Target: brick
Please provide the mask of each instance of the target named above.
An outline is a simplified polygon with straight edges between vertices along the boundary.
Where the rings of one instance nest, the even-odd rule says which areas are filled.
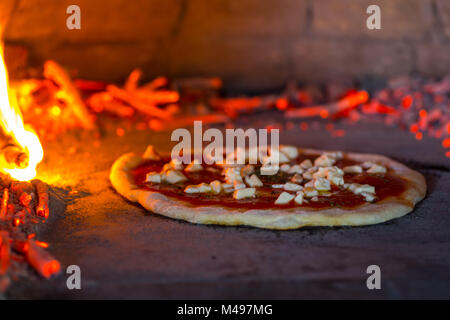
[[[21,0],[17,9],[7,28],[7,40],[14,41],[30,42],[30,40],[49,41],[70,43],[91,42],[127,42],[150,39],[169,37],[172,32],[180,11],[180,0],[154,0],[150,1],[140,0],[129,1],[125,0],[116,0],[100,1],[82,0],[76,1],[81,10],[81,30],[67,30],[66,25],[66,8],[74,1],[67,0],[57,1],[35,0]]]
[[[282,37],[288,35],[297,35],[304,31],[306,24],[306,13],[307,5],[306,0],[277,0],[279,1],[243,0],[236,1],[228,0],[189,0],[184,19],[180,32],[180,36],[195,37],[199,38],[210,37],[219,38],[223,36],[273,36]]]
[[[187,41],[183,39],[174,43],[171,50],[170,67],[170,75],[175,76],[219,76],[224,78],[227,87],[233,89],[267,89],[282,86],[286,84],[288,73],[287,52],[280,41],[276,39],[269,41],[265,39],[248,39],[228,38],[226,39],[218,39]]]
[[[433,15],[432,6],[430,0],[379,0],[375,1],[371,0],[321,0],[319,1],[313,1],[313,18],[312,29],[315,34],[322,34],[338,36],[367,36],[379,38],[407,38],[416,39],[425,37],[433,28]],[[381,10],[381,30],[371,30],[367,29],[366,24],[367,17],[369,16],[366,12],[367,7],[372,4],[379,5]]]
[[[450,2],[447,0],[434,0],[436,1],[437,11],[438,16],[443,26],[444,32],[446,36],[450,36]]]
[[[320,82],[332,79],[350,78],[359,78],[365,75],[374,75],[391,76],[409,73],[413,67],[413,60],[411,51],[407,45],[400,43],[390,43],[388,46],[384,41],[338,40],[301,39],[293,45],[293,78],[307,82]]]
[[[425,75],[434,76],[442,76],[446,75],[450,73],[450,44],[446,43],[421,43],[417,45],[417,65],[416,67],[418,72]]]

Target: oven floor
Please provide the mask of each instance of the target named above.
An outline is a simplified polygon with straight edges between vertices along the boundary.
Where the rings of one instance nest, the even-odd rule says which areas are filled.
[[[450,298],[450,159],[445,157],[439,141],[425,136],[422,141],[417,141],[407,132],[381,125],[363,125],[348,127],[344,137],[332,139],[325,129],[302,131],[298,128],[281,132],[281,142],[313,147],[385,154],[403,162],[425,174],[429,189],[427,198],[419,204],[414,212],[402,218],[380,225],[352,228],[311,228],[292,231],[272,231],[241,227],[223,227],[196,225],[169,219],[145,211],[140,207],[126,201],[113,190],[109,182],[109,169],[116,158],[127,151],[142,152],[147,144],[152,143],[168,151],[169,133],[155,133],[144,131],[129,131],[122,137],[118,137],[113,129],[106,129],[99,144],[87,133],[69,134],[57,141],[45,143],[46,159],[39,169],[40,177],[54,186],[56,191],[67,203],[67,211],[61,215],[54,214],[38,236],[51,244],[50,250],[64,266],[79,265],[82,273],[81,290],[68,290],[66,286],[66,272],[48,282],[36,276],[14,282],[6,297],[15,299],[40,298],[86,299],[97,298],[210,299],[273,298]],[[368,290],[366,286],[366,268],[374,264],[381,267],[381,290]]]

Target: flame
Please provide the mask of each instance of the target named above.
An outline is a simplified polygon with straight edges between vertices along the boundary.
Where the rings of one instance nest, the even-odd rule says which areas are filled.
[[[10,174],[14,178],[21,181],[25,181],[33,179],[36,175],[36,166],[43,158],[43,149],[38,137],[31,128],[24,125],[22,116],[14,94],[9,94],[8,79],[8,75],[4,59],[4,51],[3,44],[0,42],[0,124],[7,135],[11,136],[19,146],[21,146],[29,156],[29,162],[28,167],[24,168],[6,169],[8,168],[0,168],[0,170]]]

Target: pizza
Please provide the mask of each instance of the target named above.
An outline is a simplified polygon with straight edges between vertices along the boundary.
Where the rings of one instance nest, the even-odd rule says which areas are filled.
[[[293,146],[280,146],[276,174],[267,174],[270,165],[264,163],[254,164],[228,165],[222,161],[209,164],[200,163],[196,160],[186,165],[171,159],[169,155],[159,154],[152,145],[141,155],[131,153],[125,154],[115,161],[111,169],[110,178],[112,185],[119,193],[130,201],[139,203],[148,210],[161,215],[194,223],[236,226],[242,225],[270,229],[293,229],[309,226],[356,226],[376,224],[400,217],[412,211],[415,205],[425,197],[426,185],[424,177],[418,172],[385,156],[336,151],[324,151],[300,148]],[[248,160],[248,149],[244,159]]]

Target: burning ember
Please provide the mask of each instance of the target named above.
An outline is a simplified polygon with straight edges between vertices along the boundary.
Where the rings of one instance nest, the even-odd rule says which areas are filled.
[[[3,56],[3,45],[0,44],[0,117],[1,125],[4,131],[5,137],[5,142],[2,153],[3,157],[0,163],[0,169],[9,174],[14,178],[21,181],[30,180],[36,176],[36,167],[43,157],[43,150],[38,137],[30,128],[24,125],[21,113],[14,94],[9,94],[8,83],[8,75]]]
[[[8,83],[8,76],[3,57],[3,45],[0,44],[0,119],[2,130],[1,138],[3,145],[1,149],[0,170],[5,173],[0,175],[0,187],[2,187],[0,206],[0,293],[6,290],[10,283],[11,279],[23,274],[26,264],[20,262],[25,261],[44,277],[48,278],[52,275],[60,271],[60,263],[46,251],[47,244],[33,239],[35,235],[33,231],[39,223],[45,221],[49,214],[49,196],[48,185],[39,180],[28,181],[36,177],[36,167],[43,157],[43,150],[39,139],[32,129],[24,125],[23,119],[14,94],[10,94]]]

